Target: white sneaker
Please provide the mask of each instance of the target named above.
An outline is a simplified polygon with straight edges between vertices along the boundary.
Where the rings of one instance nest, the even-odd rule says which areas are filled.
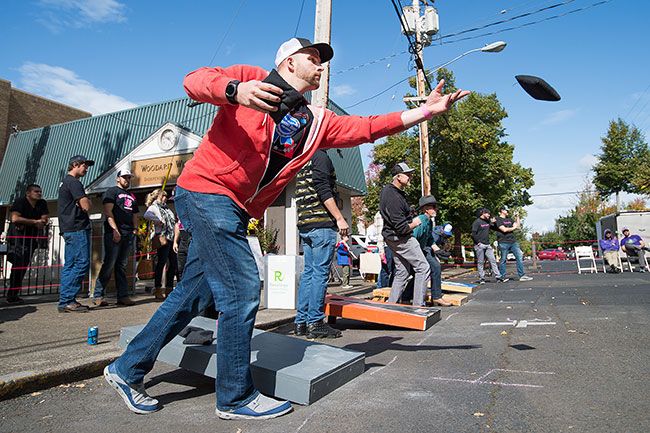
[[[533,278],[529,276],[524,275],[519,278],[519,281],[529,281],[533,280]]]
[[[158,401],[147,394],[144,388],[144,384],[139,385],[135,388],[132,387],[117,375],[115,368],[113,364],[110,364],[104,368],[104,376],[106,380],[117,392],[122,398],[130,410],[139,414],[148,414],[159,410]]]
[[[257,397],[250,402],[246,406],[230,411],[222,411],[217,408],[215,413],[222,419],[268,419],[278,417],[291,411],[293,406],[287,401],[277,400],[259,393]]]

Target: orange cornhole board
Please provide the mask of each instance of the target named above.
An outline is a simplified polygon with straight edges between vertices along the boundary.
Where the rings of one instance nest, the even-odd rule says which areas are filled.
[[[328,295],[325,299],[325,315],[328,316],[388,325],[417,330],[426,330],[440,320],[440,309],[429,307],[417,307],[405,305],[372,301],[349,297],[344,297],[336,295]]]

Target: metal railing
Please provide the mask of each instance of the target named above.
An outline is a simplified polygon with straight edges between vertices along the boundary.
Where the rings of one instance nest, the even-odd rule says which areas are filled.
[[[64,261],[65,243],[57,224],[51,223],[44,228],[26,235],[14,230],[10,230],[0,238],[0,298],[6,298],[9,291],[14,291],[20,296],[59,294],[60,276]],[[82,282],[81,295],[86,293],[91,294],[103,259],[102,220],[91,220],[92,232],[90,244],[91,264],[87,276]],[[136,242],[127,271],[127,277],[130,281],[131,293],[135,291],[135,282],[138,277],[137,270],[140,259],[149,259],[155,255],[155,251],[147,253],[140,252],[142,246]],[[140,279],[148,279],[153,277],[153,272],[148,271],[146,275],[139,275]],[[8,220],[4,227],[9,227]],[[108,292],[114,291],[109,287]]]

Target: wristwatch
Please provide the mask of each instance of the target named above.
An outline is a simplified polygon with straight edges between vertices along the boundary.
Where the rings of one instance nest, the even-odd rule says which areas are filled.
[[[231,80],[227,85],[225,91],[225,95],[228,101],[232,104],[237,104],[236,97],[238,89],[238,85],[240,84],[240,80]]]

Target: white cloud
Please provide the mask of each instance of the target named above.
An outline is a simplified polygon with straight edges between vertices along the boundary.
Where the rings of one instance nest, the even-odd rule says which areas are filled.
[[[591,170],[596,163],[598,162],[598,158],[595,155],[591,154],[585,154],[578,162],[579,169],[580,168],[586,170]]]
[[[136,104],[116,95],[111,94],[104,90],[98,88],[89,82],[80,78],[72,71],[61,67],[32,63],[25,63],[19,69],[21,76],[21,86],[25,90],[56,101],[90,112],[95,115],[136,107]]]
[[[93,23],[121,22],[126,21],[125,5],[115,0],[40,0],[40,4],[45,8],[45,14],[38,20],[52,31],[58,31],[62,27],[85,27]]]
[[[348,96],[352,95],[356,93],[356,89],[349,85],[343,84],[344,85],[339,85],[331,87],[331,92],[333,97],[339,97]]]
[[[549,125],[558,124],[568,120],[575,116],[579,110],[560,110],[549,115],[543,120],[541,121],[541,125]]]

